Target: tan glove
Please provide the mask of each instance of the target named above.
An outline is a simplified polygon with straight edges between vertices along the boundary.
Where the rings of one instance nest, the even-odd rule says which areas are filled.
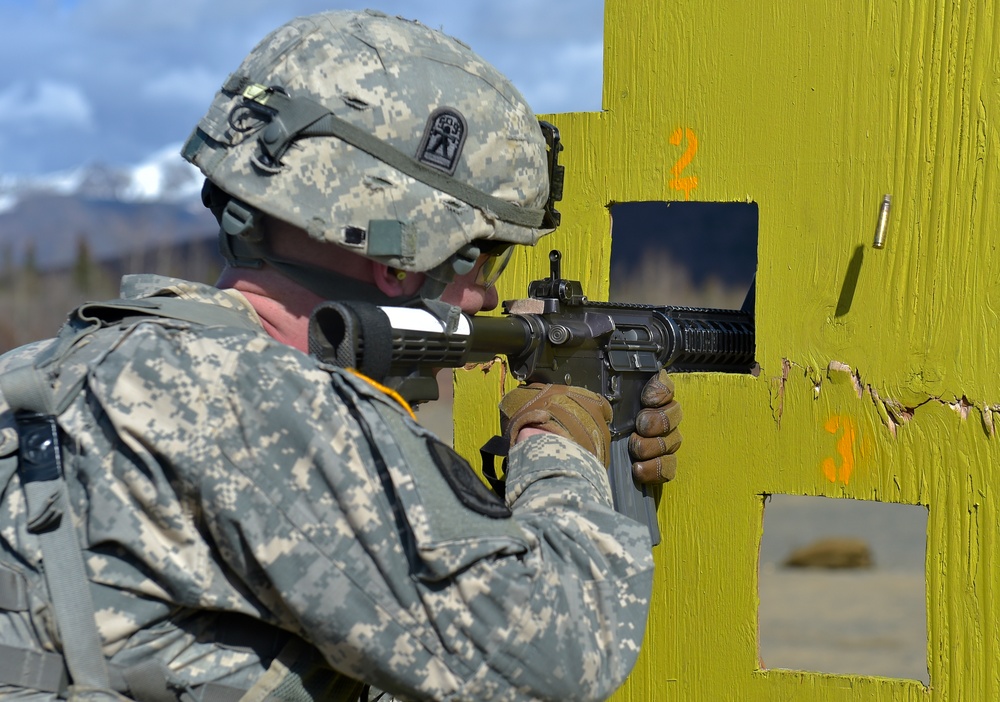
[[[643,484],[661,484],[675,478],[677,463],[675,453],[681,444],[682,438],[676,427],[682,418],[681,406],[674,400],[674,386],[666,370],[662,370],[647,382],[642,391],[640,400],[643,407],[636,416],[635,431],[629,438],[629,452],[633,461],[632,469],[635,480]]]
[[[517,387],[505,395],[499,404],[501,429],[504,437],[512,447],[519,431],[526,427],[538,428],[572,440],[596,456],[605,467],[609,467],[611,442],[609,423],[612,417],[611,407],[604,397],[580,387],[538,383]]]

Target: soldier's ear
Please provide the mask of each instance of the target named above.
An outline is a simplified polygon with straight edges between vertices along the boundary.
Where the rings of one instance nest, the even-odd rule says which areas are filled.
[[[402,271],[371,260],[372,273],[375,284],[382,293],[390,297],[410,296],[416,293],[423,284],[425,277],[424,273]]]

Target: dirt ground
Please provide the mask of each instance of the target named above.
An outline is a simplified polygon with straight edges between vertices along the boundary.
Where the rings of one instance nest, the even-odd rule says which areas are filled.
[[[764,667],[913,679],[928,684],[924,579],[923,574],[898,571],[824,571],[789,569],[764,564],[760,572],[760,652]]]

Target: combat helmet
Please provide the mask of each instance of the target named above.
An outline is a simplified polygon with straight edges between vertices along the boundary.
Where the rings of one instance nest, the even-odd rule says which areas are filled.
[[[419,296],[435,298],[455,274],[469,271],[481,252],[514,244],[533,244],[559,223],[553,203],[561,197],[562,167],[557,164],[558,131],[536,118],[521,95],[503,75],[459,41],[415,22],[369,10],[327,12],[295,19],[266,36],[228,79],[184,146],[181,154],[207,176],[203,199],[220,221],[220,247],[231,265],[258,266],[264,259],[325,298],[343,292],[326,272],[270,258],[255,225],[262,212],[306,230],[309,236],[405,271],[424,271],[429,277]]]

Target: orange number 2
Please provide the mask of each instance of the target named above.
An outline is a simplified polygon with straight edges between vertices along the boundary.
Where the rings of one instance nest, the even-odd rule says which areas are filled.
[[[698,176],[681,177],[681,173],[692,161],[698,149],[698,140],[693,130],[689,128],[678,128],[671,134],[669,142],[675,146],[679,146],[686,137],[687,148],[671,169],[673,177],[669,183],[671,189],[685,192],[685,200],[689,200],[691,191],[698,186]]]

